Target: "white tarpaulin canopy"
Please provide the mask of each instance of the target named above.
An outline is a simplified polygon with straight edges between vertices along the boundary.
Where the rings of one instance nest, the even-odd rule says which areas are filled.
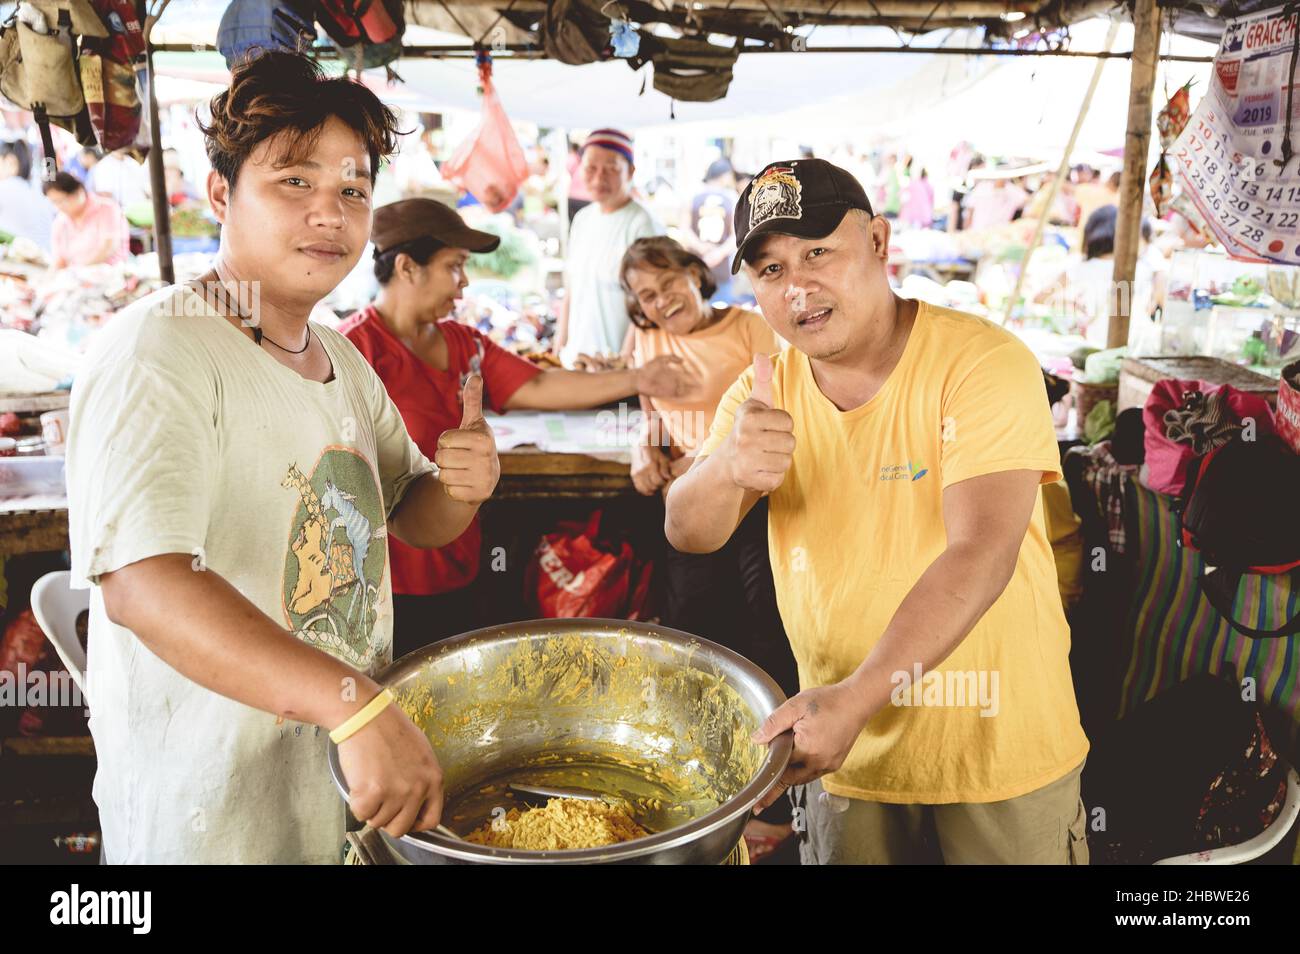
[[[493,78],[508,114],[517,121],[572,130],[612,126],[632,130],[655,128],[684,135],[712,137],[776,130],[870,136],[937,148],[965,139],[986,154],[1055,159],[1066,143],[1095,62],[1092,58],[793,52],[744,54],[739,58],[727,97],[712,103],[673,102],[650,84],[652,65],[635,72],[620,60],[575,67],[549,60],[496,58]],[[431,112],[478,109],[477,74],[473,59],[402,59],[394,67],[405,82],[387,87],[381,70],[367,73],[367,81],[380,95],[405,108]],[[1128,60],[1109,61],[1075,151],[1080,154],[1110,151],[1123,146],[1129,81]],[[891,30],[870,27],[821,27],[811,37],[811,45],[899,45],[899,39]],[[1210,64],[1161,63],[1156,99],[1192,78],[1204,90]],[[217,26],[188,17],[171,27],[165,16],[158,26],[161,41],[214,40]],[[915,39],[915,48],[977,46],[978,30],[943,30]],[[1100,50],[1107,21],[1093,20],[1072,27],[1072,49]],[[405,40],[414,45],[460,45],[464,37],[412,25]],[[1176,36],[1164,40],[1163,54],[1213,55],[1212,45]],[[160,74],[220,80],[210,69],[201,77],[177,64],[185,55],[160,55]],[[1123,25],[1114,48],[1121,51],[1132,48],[1132,26]],[[196,54],[209,62],[214,54]]]

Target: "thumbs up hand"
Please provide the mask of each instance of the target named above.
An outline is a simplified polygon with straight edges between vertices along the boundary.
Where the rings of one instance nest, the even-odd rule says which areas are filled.
[[[442,432],[434,459],[440,470],[439,479],[448,495],[453,499],[476,507],[490,497],[499,479],[500,466],[493,434],[482,413],[483,379],[478,373],[472,373],[466,381],[463,393],[463,414],[459,428]]]
[[[768,494],[779,487],[792,462],[795,443],[792,418],[786,411],[773,407],[772,362],[769,355],[755,354],[754,359],[754,381],[751,395],[736,411],[733,427],[728,437],[727,448],[732,482],[743,489]]]

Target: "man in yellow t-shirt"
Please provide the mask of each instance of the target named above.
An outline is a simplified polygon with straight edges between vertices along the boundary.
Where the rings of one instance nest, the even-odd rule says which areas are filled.
[[[769,495],[769,545],[780,611],[797,660],[802,691],[771,715],[755,736],[763,743],[792,730],[795,748],[787,771],[765,803],[793,785],[792,798],[805,811],[801,852],[805,862],[1086,863],[1085,820],[1078,780],[1089,745],[1080,725],[1068,664],[1069,641],[1039,487],[1060,478],[1059,458],[1040,369],[1030,351],[1012,335],[980,318],[895,297],[886,277],[890,231],[852,175],[824,161],[804,159],[770,164],[742,195],[734,217],[738,248],[733,270],[743,261],[765,318],[792,347],[774,359],[761,354],[725,395],[694,465],[669,491],[665,531],[678,550],[707,553],[722,546],[760,496]]]

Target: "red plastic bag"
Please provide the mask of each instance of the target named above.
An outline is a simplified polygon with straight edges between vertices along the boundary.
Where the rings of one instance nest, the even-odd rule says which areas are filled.
[[[1207,396],[1224,391],[1226,408],[1238,424],[1252,418],[1258,435],[1272,434],[1274,430],[1272,409],[1263,397],[1238,390],[1230,385],[1213,385],[1203,381],[1164,379],[1156,382],[1143,408],[1145,457],[1148,487],[1158,492],[1179,497],[1184,489],[1188,461],[1199,454],[1190,444],[1174,440],[1167,435],[1166,413],[1179,410],[1187,392],[1202,392]]]
[[[27,673],[44,668],[53,656],[53,648],[49,643],[30,609],[25,609],[12,618],[0,639],[0,671],[11,673],[16,679],[20,677],[20,666],[25,666]]]
[[[480,65],[480,77],[483,93],[483,113],[479,127],[442,166],[440,171],[445,178],[469,192],[486,208],[494,214],[503,211],[511,205],[528,174],[525,155],[491,81],[491,67],[489,62]]]
[[[627,542],[612,544],[598,540],[599,526],[602,514],[598,509],[585,524],[562,523],[557,531],[545,535],[538,546],[526,575],[528,593],[534,609],[541,618],[628,618],[630,590],[635,561],[633,550]],[[645,567],[638,574],[638,590],[648,590],[648,574]],[[640,593],[640,610],[644,611],[646,599],[645,593]]]
[[[653,573],[653,564],[650,560],[641,565],[636,583],[632,588],[625,615],[627,620],[646,620],[650,618],[651,614],[650,596]]]

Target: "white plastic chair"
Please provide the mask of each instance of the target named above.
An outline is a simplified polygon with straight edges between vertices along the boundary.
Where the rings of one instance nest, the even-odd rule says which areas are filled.
[[[86,654],[77,637],[76,620],[79,614],[89,608],[90,590],[73,590],[70,586],[70,571],[55,571],[42,576],[33,586],[31,593],[31,606],[35,618],[84,696],[89,699],[85,686]]]
[[[1291,828],[1300,814],[1300,777],[1292,767],[1287,773],[1287,791],[1282,809],[1271,825],[1258,835],[1240,844],[1186,854],[1155,861],[1155,865],[1232,865],[1241,864],[1262,856],[1278,844]]]

